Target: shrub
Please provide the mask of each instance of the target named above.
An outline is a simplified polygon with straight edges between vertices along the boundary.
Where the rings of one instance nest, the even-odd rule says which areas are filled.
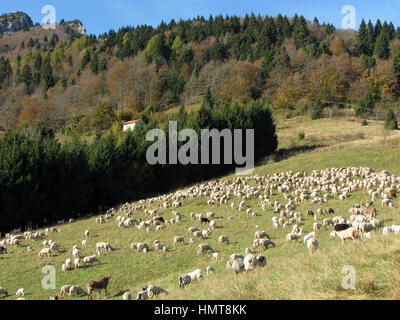
[[[366,119],[364,119],[361,124],[363,125],[361,126],[368,126],[369,123],[368,122]]]
[[[398,124],[395,112],[393,110],[389,110],[389,111],[386,117],[385,124],[385,129],[392,130],[397,130],[398,128]]]
[[[312,120],[321,119],[323,116],[323,105],[320,99],[318,97],[314,105],[314,109],[312,113],[311,118]]]
[[[306,132],[303,131],[299,132],[298,136],[298,140],[304,140],[305,138],[305,133]]]

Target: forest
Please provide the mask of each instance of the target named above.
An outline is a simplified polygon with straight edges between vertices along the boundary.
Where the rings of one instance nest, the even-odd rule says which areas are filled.
[[[61,22],[56,32],[40,30],[40,26],[34,26],[29,30],[15,32],[13,38],[19,40],[14,46],[8,45],[9,38],[2,36],[0,46],[8,47],[0,57],[0,126],[3,130],[20,128],[26,125],[43,125],[67,135],[72,131],[89,135],[111,128],[113,124],[139,118],[147,120],[152,116],[162,120],[163,111],[183,104],[189,107],[200,103],[209,88],[216,103],[248,102],[252,100],[270,104],[275,112],[282,112],[288,117],[304,114],[315,117],[338,114],[348,103],[357,115],[364,118],[374,115],[374,110],[396,110],[400,91],[400,29],[389,22],[362,21],[358,31],[336,29],[333,25],[307,20],[302,16],[287,17],[280,15],[273,17],[251,14],[244,17],[232,16],[200,17],[187,20],[161,22],[158,27],[143,25],[135,27],[128,26],[99,35],[80,36]]]

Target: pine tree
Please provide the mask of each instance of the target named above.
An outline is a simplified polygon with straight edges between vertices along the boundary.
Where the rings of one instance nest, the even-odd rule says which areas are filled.
[[[48,56],[43,60],[40,74],[41,84],[44,91],[48,91],[46,90],[54,85],[54,81],[51,64],[50,63],[50,57]]]
[[[388,31],[388,30],[387,26],[386,28],[382,28],[382,30],[376,41],[375,46],[374,54],[380,58],[385,60],[389,59],[390,55],[390,46],[389,48],[390,43],[390,39]]]
[[[353,53],[357,56],[364,54],[368,56],[372,56],[371,45],[371,41],[369,33],[367,29],[367,26],[364,19],[363,19],[360,25],[356,40],[354,46]]]
[[[85,52],[85,53],[82,58],[81,63],[81,69],[83,70],[86,66],[91,60],[91,55],[89,50],[87,49]]]
[[[371,92],[369,90],[367,93],[361,100],[357,106],[356,111],[356,115],[359,116],[369,115],[373,113],[375,106],[372,96]]]
[[[24,65],[21,72],[19,76],[20,77],[19,82],[21,82],[25,84],[25,93],[28,95],[32,94],[33,90],[32,77],[32,71],[30,66],[28,65]]]
[[[307,27],[307,23],[304,17],[302,16],[298,18],[297,22],[293,21],[293,29],[292,36],[295,43],[297,49],[302,48],[304,48],[307,44],[308,43],[309,31]]]

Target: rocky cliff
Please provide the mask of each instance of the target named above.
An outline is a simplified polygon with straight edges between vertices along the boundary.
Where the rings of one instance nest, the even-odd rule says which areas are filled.
[[[33,23],[31,19],[26,13],[20,12],[16,12],[14,13],[10,13],[1,15],[0,18],[0,34],[7,32],[14,31],[22,30],[23,29],[27,29],[33,26]]]

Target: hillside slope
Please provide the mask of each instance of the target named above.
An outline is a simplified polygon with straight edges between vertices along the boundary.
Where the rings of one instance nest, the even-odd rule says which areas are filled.
[[[392,235],[381,237],[381,230],[373,234],[371,240],[363,239],[346,242],[343,248],[338,238],[330,239],[331,228],[323,227],[318,236],[320,246],[317,252],[310,256],[302,239],[295,243],[287,243],[284,238],[290,229],[273,229],[271,220],[274,215],[272,208],[262,211],[259,199],[247,200],[246,204],[260,215],[256,217],[247,217],[245,212],[231,209],[230,202],[238,204],[241,199],[231,198],[225,205],[207,205],[208,195],[195,199],[183,199],[181,207],[176,209],[182,216],[182,222],[166,226],[165,230],[146,232],[135,227],[118,229],[115,219],[109,220],[104,224],[98,224],[93,217],[58,226],[60,232],[51,234],[46,238],[56,241],[61,247],[61,252],[50,258],[40,258],[36,256],[42,246],[41,241],[23,241],[17,248],[9,247],[8,255],[0,255],[0,285],[12,294],[6,299],[14,299],[13,293],[20,287],[25,287],[26,299],[47,299],[51,294],[58,293],[61,285],[70,284],[84,286],[87,281],[111,274],[108,299],[120,299],[124,291],[131,290],[133,297],[143,287],[151,284],[161,286],[170,290],[169,296],[159,295],[160,299],[400,299],[399,285],[400,279],[400,257],[398,247],[400,239]],[[393,175],[400,176],[400,168],[397,162],[400,156],[399,135],[395,135],[385,143],[376,135],[368,144],[351,143],[338,147],[334,141],[324,148],[296,155],[286,160],[266,164],[256,168],[255,174],[261,176],[290,171],[297,172],[304,170],[308,176],[314,171],[327,168],[370,167],[376,172],[387,170]],[[265,230],[277,246],[261,253],[267,256],[267,267],[235,276],[232,270],[227,270],[225,264],[231,254],[236,253],[244,254],[244,248],[251,248],[256,230]],[[306,214],[307,210],[330,207],[336,212],[328,217],[341,216],[349,217],[348,208],[371,198],[364,189],[350,193],[345,201],[334,197],[324,204],[299,203],[294,211],[304,213],[305,221],[300,225],[306,233],[312,231],[314,220]],[[71,251],[74,243],[82,249],[82,256],[95,254],[95,244],[101,241],[109,242],[116,250],[99,257],[101,264],[62,273],[61,266],[67,258],[71,258]],[[189,244],[188,228],[194,226],[204,230],[206,226],[190,218],[190,212],[204,213],[214,211],[218,220],[217,227],[208,239],[197,240],[194,244]],[[207,265],[215,266],[216,272],[197,283],[191,283],[187,289],[179,289],[178,276],[200,268],[204,271]],[[397,212],[399,203],[395,198],[395,208],[382,207],[380,196],[375,203],[379,218],[385,221],[385,225],[400,224]],[[41,289],[42,267],[52,264],[56,269],[56,290]],[[354,266],[356,273],[356,290],[344,290],[341,285],[344,275],[341,268],[346,265]],[[198,256],[196,250],[199,243],[208,243],[221,255],[221,260],[213,260],[210,253]],[[147,253],[130,253],[128,246],[133,242],[147,242],[151,250]],[[161,203],[157,201],[153,203],[146,203],[148,209],[158,208],[158,214],[169,220],[174,217],[171,213],[173,208],[163,209],[159,207]],[[171,247],[171,252],[164,253],[153,251],[153,241],[157,239]],[[230,245],[218,245],[218,235],[228,235]],[[172,245],[173,236],[184,236],[185,245]],[[281,194],[275,190],[270,199],[287,203]],[[133,217],[145,220],[152,219],[140,209]],[[81,246],[86,228],[91,232],[87,246]],[[26,245],[34,246],[34,252],[27,253]],[[231,175],[222,180],[233,181],[237,176]],[[294,126],[292,135],[286,142],[295,137],[297,130]],[[123,215],[123,211],[118,211],[115,216]],[[319,223],[326,217],[318,216]],[[280,123],[278,134],[283,131]],[[234,216],[230,223],[227,216]],[[249,185],[256,185],[254,181],[249,181]]]

